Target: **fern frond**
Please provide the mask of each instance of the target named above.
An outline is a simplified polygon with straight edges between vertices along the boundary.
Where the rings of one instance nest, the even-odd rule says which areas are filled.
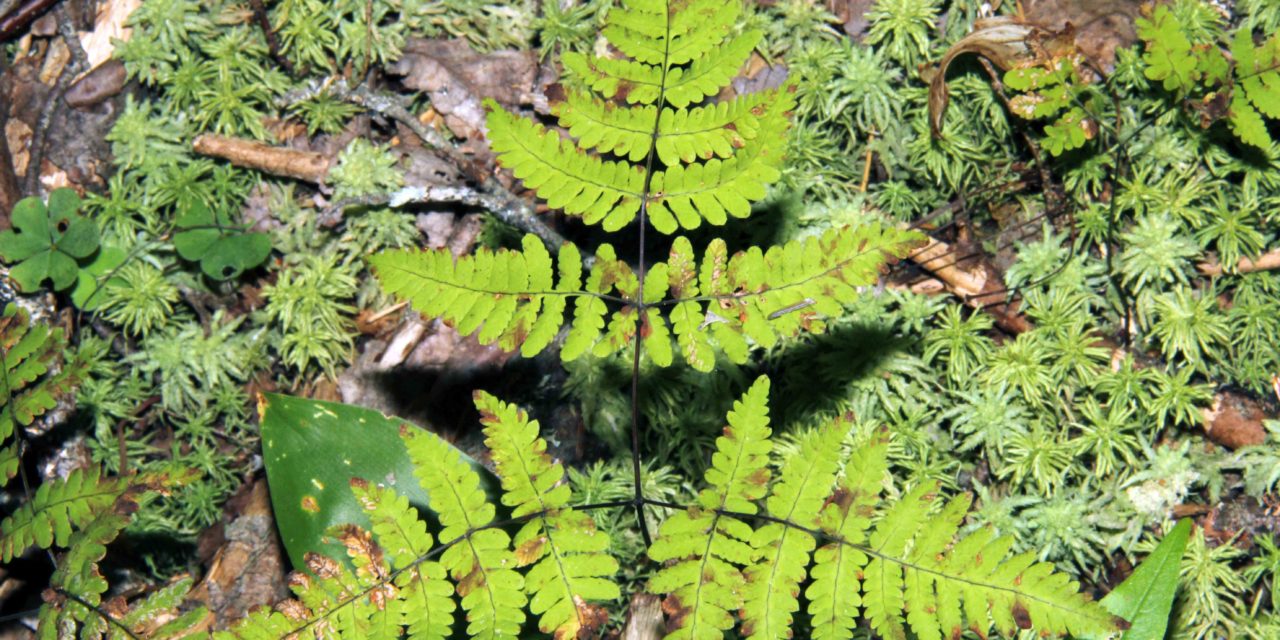
[[[766,253],[754,248],[729,257],[723,240],[711,241],[698,267],[689,242],[680,237],[673,243],[666,270],[674,300],[670,302],[672,327],[687,361],[698,370],[709,371],[714,362],[711,337],[733,362],[744,363],[752,345],[769,348],[781,338],[821,328],[816,315],[837,316],[857,295],[856,287],[872,284],[887,257],[902,257],[920,237],[916,233],[890,228],[862,226],[830,230],[822,235],[769,248]]]
[[[42,605],[39,615],[39,628],[42,637],[62,637],[61,632],[75,629],[77,622],[106,631],[107,623],[93,608],[102,605],[102,594],[106,593],[109,585],[99,570],[98,563],[106,556],[106,546],[127,526],[128,518],[111,512],[102,514],[62,542],[68,549],[49,582],[54,597]]]
[[[862,569],[870,559],[860,548],[870,527],[888,467],[888,439],[886,430],[881,430],[870,442],[855,450],[846,466],[836,492],[824,507],[819,517],[819,528],[835,541],[821,547],[814,554],[815,562],[811,572],[813,581],[805,594],[810,603],[808,610],[815,640],[846,640],[852,637],[858,607],[862,604],[860,582],[862,578]]]
[[[720,92],[734,77],[763,35],[756,30],[730,35],[741,10],[740,0],[696,0],[686,3],[641,1],[613,10],[604,33],[629,58],[616,60],[567,51],[561,58],[566,69],[583,80],[590,91],[573,93],[553,109],[575,142],[489,102],[488,136],[500,162],[552,207],[613,232],[630,223],[647,203],[651,225],[663,234],[697,227],[704,221],[721,226],[730,217],[747,217],[752,202],[763,199],[766,185],[779,179],[789,111],[794,107],[791,87],[740,97],[733,101],[688,108]],[[624,159],[615,161],[588,154],[592,150]],[[666,170],[658,170],[648,159],[655,154]]]
[[[798,597],[816,541],[809,532],[777,522],[770,522],[758,529],[751,541],[759,559],[746,573],[745,600],[742,631],[749,638],[790,638],[794,612],[799,609]],[[835,479],[841,442],[851,426],[847,420],[835,420],[823,428],[783,464],[781,478],[766,502],[769,516],[808,527],[816,525],[825,500]]]
[[[127,483],[119,478],[102,478],[99,468],[73,470],[65,479],[58,479],[41,484],[31,500],[21,505],[18,510],[0,522],[0,557],[6,562],[23,553],[33,545],[46,549],[54,545],[67,546],[74,530],[83,528],[93,522],[124,493]]]
[[[621,594],[612,577],[618,570],[618,563],[608,553],[610,542],[607,534],[597,530],[591,517],[568,507],[571,490],[564,477],[563,467],[546,454],[547,443],[539,436],[539,422],[530,420],[525,412],[484,392],[476,392],[475,403],[480,412],[486,440],[504,488],[503,503],[512,508],[512,517],[533,516],[514,537],[515,555],[520,566],[532,565],[525,577],[525,589],[529,596],[531,612],[540,616],[539,629],[558,638],[577,638],[592,625],[588,602],[613,600]]]
[[[450,545],[440,557],[440,562],[453,579],[468,621],[468,637],[484,639],[517,636],[525,619],[523,608],[527,602],[524,592],[524,579],[514,569],[517,563],[508,534],[500,528],[492,528],[496,508],[486,500],[479,476],[448,443],[425,431],[405,430],[403,436],[419,482],[431,497],[431,508],[438,514],[442,529],[437,536]]]
[[[509,113],[490,100],[486,105],[489,110],[487,125],[490,144],[504,166],[547,201],[549,207],[563,209],[566,214],[580,216],[586,224],[601,224],[606,230],[617,231],[633,220],[640,208],[644,184],[643,171],[628,163],[601,160],[576,148],[573,143],[529,120]]]
[[[667,2],[629,2],[626,7],[614,10],[609,17],[610,24],[602,30],[602,34],[625,55],[647,64],[682,65],[704,56],[727,37],[741,12],[741,3],[737,0],[694,0],[679,11],[671,12]]]
[[[456,605],[452,597],[454,590],[443,567],[437,562],[420,560],[428,555],[433,546],[432,536],[407,498],[390,489],[371,485],[364,480],[352,478],[351,488],[359,503],[369,517],[372,531],[387,558],[390,568],[397,572],[393,581],[398,591],[397,598],[387,605],[400,626],[406,627],[410,637],[415,639],[448,638],[451,632]]]
[[[13,437],[16,425],[26,426],[55,406],[58,398],[67,393],[83,379],[87,364],[75,359],[58,365],[66,343],[62,334],[46,324],[32,326],[26,311],[10,303],[0,317],[0,347],[3,351],[3,360],[0,364],[0,445],[5,445],[0,450],[0,485],[7,483],[18,471],[19,460],[17,443],[8,441]]]
[[[662,525],[657,538],[649,550],[650,559],[667,564],[650,580],[649,593],[666,594],[663,607],[670,617],[668,638],[718,638],[735,623],[731,612],[743,606],[741,568],[754,562],[756,554],[750,543],[754,531],[748,523],[722,512],[756,513],[755,501],[765,495],[770,475],[767,463],[771,448],[767,401],[770,380],[762,375],[728,413],[728,425],[716,442],[717,448],[704,477],[710,486],[699,493],[697,506],[670,516]]]
[[[906,622],[916,637],[934,639],[958,637],[966,625],[983,637],[992,626],[1009,637],[1021,629],[1037,628],[1041,634],[1088,636],[1103,635],[1128,626],[1077,590],[1079,586],[1063,574],[1053,573],[1052,564],[1035,561],[1034,552],[1006,558],[1014,540],[1010,537],[996,538],[988,528],[956,541],[956,532],[971,502],[968,495],[945,504],[937,515],[930,516],[939,491],[936,482],[921,483],[896,502],[874,528],[865,546],[852,540],[860,540],[864,525],[856,522],[850,539],[826,522],[823,529],[831,532],[841,544],[849,544],[857,552],[850,557],[852,566],[861,566],[861,600],[868,620],[879,635],[888,638],[907,638],[902,613],[906,612]],[[824,612],[814,620],[831,632],[821,636],[847,638],[848,620],[840,622]],[[820,560],[833,573],[840,568],[829,563],[831,546]],[[816,594],[826,599],[839,595],[827,592],[825,582]]]
[[[1251,29],[1239,28],[1231,47],[1232,56],[1235,60],[1238,90],[1232,97],[1230,112],[1232,128],[1243,141],[1256,147],[1266,149],[1271,145],[1271,137],[1261,116],[1280,121],[1280,36],[1272,35],[1260,46],[1254,46]]]
[[[309,617],[314,618],[318,631],[327,631],[339,637],[391,640],[398,637],[399,627],[394,625],[385,605],[388,598],[393,597],[392,587],[377,579],[386,573],[384,564],[373,557],[371,543],[367,542],[369,534],[354,525],[330,532],[345,546],[357,571],[353,573],[347,566],[336,560],[309,551],[305,558],[307,572],[296,572],[290,576],[289,585],[300,603],[308,609]]]
[[[574,301],[572,322],[560,354],[568,362],[590,352],[600,358],[623,350],[640,330],[646,352],[661,367],[672,362],[670,336],[674,333],[680,352],[691,366],[705,372],[712,368],[717,347],[737,363],[745,362],[753,346],[772,347],[780,338],[823,328],[816,315],[837,316],[857,295],[856,287],[872,284],[887,258],[903,256],[921,236],[894,228],[861,226],[837,229],[762,252],[756,248],[730,256],[722,239],[710,242],[699,265],[687,238],[676,237],[667,262],[654,264],[646,278],[645,314],[637,314],[638,277],[607,243],[599,247],[586,282],[582,284],[579,253],[568,244],[559,255],[560,281],[552,288],[551,260],[540,240],[531,235],[524,237],[524,251],[486,251],[455,259],[448,250],[383,252],[369,259],[385,291],[407,300],[424,316],[442,319],[465,335],[478,330],[477,340],[531,356],[545,348],[560,328],[569,299]],[[607,299],[621,300],[623,307],[610,313]]]

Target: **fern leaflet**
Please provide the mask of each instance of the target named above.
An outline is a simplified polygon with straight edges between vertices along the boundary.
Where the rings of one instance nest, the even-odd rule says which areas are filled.
[[[442,528],[438,536],[446,540],[458,540],[441,554],[440,562],[453,579],[468,621],[468,637],[484,639],[517,636],[525,617],[524,578],[513,569],[518,563],[510,548],[511,539],[503,529],[490,528],[496,513],[480,486],[480,477],[449,445],[435,435],[419,431],[405,431],[405,441],[419,481],[432,498],[432,507],[439,515]]]
[[[478,391],[475,400],[504,490],[503,503],[513,508],[513,517],[533,516],[517,533],[514,540],[516,558],[520,566],[531,566],[524,580],[532,614],[541,615],[539,629],[560,638],[578,638],[581,632],[594,626],[589,601],[612,600],[621,595],[612,578],[618,571],[617,561],[607,553],[610,545],[608,535],[597,530],[591,517],[568,507],[570,488],[565,480],[563,467],[545,454],[547,443],[538,436],[538,423],[530,420],[523,410]]]
[[[672,364],[672,334],[685,361],[699,370],[710,371],[717,348],[738,363],[745,363],[752,347],[772,347],[780,338],[823,328],[817,315],[836,316],[857,296],[856,287],[873,283],[886,258],[904,256],[920,236],[914,232],[868,226],[841,228],[763,251],[755,248],[729,256],[724,241],[712,240],[699,263],[687,238],[676,237],[667,262],[653,265],[645,281],[644,314],[637,313],[641,295],[635,273],[606,243],[598,248],[594,264],[584,284],[577,250],[566,244],[559,256],[559,278],[553,287],[552,260],[538,238],[526,235],[522,251],[483,252],[455,259],[447,250],[383,252],[370,259],[385,291],[406,299],[424,315],[441,318],[464,334],[478,331],[478,340],[531,356],[546,348],[564,321],[564,313],[573,301],[571,326],[560,355],[567,362],[589,352],[602,357],[622,350],[639,331],[648,355],[661,366]],[[608,302],[621,302],[623,307],[610,313]]]
[[[744,520],[722,513],[728,511],[752,514],[756,512],[755,501],[765,495],[770,474],[767,464],[771,447],[767,403],[769,380],[761,376],[733,407],[722,436],[716,440],[717,450],[704,477],[710,486],[699,493],[697,506],[672,515],[663,523],[658,536],[649,550],[650,559],[667,564],[649,581],[648,590],[655,594],[667,594],[662,607],[669,617],[670,638],[718,638],[735,624],[731,612],[744,606],[739,588],[743,581],[741,567],[751,564],[757,556],[751,545],[753,530]]]
[[[46,550],[55,544],[64,547],[70,542],[73,532],[93,522],[124,493],[128,483],[118,478],[103,478],[97,468],[73,470],[66,478],[47,482],[39,487],[30,501],[26,502],[0,524],[0,557],[6,562],[23,553],[33,544]]]
[[[417,639],[447,638],[451,632],[455,607],[453,586],[446,578],[446,571],[437,562],[420,560],[427,557],[433,546],[432,536],[407,499],[386,488],[374,486],[363,480],[353,479],[351,483],[352,490],[371,521],[371,529],[388,560],[390,569],[397,571],[393,581],[399,596],[387,605],[399,625],[407,628],[410,637]]]

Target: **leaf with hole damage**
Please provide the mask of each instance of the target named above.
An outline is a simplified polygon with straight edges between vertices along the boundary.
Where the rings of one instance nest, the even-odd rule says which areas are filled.
[[[202,271],[211,278],[217,280],[228,280],[236,277],[245,270],[261,265],[269,255],[271,248],[269,236],[264,233],[247,233],[241,228],[232,224],[229,214],[220,209],[216,214],[201,202],[194,202],[175,222],[180,231],[174,235],[174,245],[180,256],[187,260],[200,262]]]
[[[50,280],[55,291],[65,289],[75,282],[80,269],[80,261],[94,254],[99,244],[99,231],[95,222],[76,214],[81,200],[73,189],[61,188],[51,192],[47,205],[36,197],[25,198],[16,204],[11,214],[13,229],[0,233],[0,258],[12,265],[10,276],[24,292],[33,292],[46,280]]]
[[[304,557],[307,552],[317,552],[330,557],[347,557],[344,548],[325,537],[330,527],[353,523],[367,530],[371,523],[349,487],[352,477],[393,489],[424,513],[433,532],[439,528],[428,508],[430,499],[413,475],[413,466],[400,435],[402,429],[419,429],[406,421],[367,408],[276,394],[264,394],[259,401],[261,439],[273,509],[282,540],[295,569],[305,568]],[[497,502],[499,484],[493,474],[464,453],[458,452],[480,473],[491,501]]]

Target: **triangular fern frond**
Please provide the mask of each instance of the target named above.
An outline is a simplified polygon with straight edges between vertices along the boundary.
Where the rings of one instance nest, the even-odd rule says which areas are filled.
[[[741,568],[754,562],[756,554],[750,543],[753,533],[752,527],[741,519],[722,513],[728,511],[751,514],[757,510],[754,501],[765,495],[770,475],[767,464],[771,446],[767,403],[769,380],[761,376],[728,413],[728,425],[716,442],[717,448],[704,478],[710,486],[698,494],[698,506],[674,514],[665,521],[648,553],[652,559],[667,564],[649,581],[648,590],[655,594],[667,594],[662,608],[670,617],[669,628],[675,629],[667,638],[696,638],[719,637],[734,624],[732,612],[742,607],[743,599],[739,590],[743,580]]]
[[[559,638],[577,638],[594,626],[590,602],[613,600],[621,593],[612,578],[618,571],[618,563],[608,552],[610,545],[608,534],[598,530],[590,517],[569,507],[570,487],[565,480],[563,467],[546,454],[547,443],[538,436],[539,425],[514,405],[502,402],[488,394],[477,392],[475,402],[480,412],[485,434],[504,489],[503,503],[512,508],[512,517],[532,516],[514,538],[515,555],[520,566],[531,566],[524,580],[532,613],[540,616],[539,630]]]
[[[404,433],[406,445],[420,483],[431,497],[431,508],[438,513],[442,528],[437,537],[447,541],[456,541],[441,554],[440,562],[453,579],[468,621],[467,632],[471,638],[485,639],[517,636],[525,619],[524,608],[526,601],[523,576],[515,571],[517,560],[511,549],[511,539],[503,529],[493,527],[496,509],[486,498],[479,475],[458,454],[456,450],[436,435],[421,431],[407,429]]]
[[[730,217],[747,217],[752,203],[765,197],[765,186],[779,179],[789,112],[794,106],[790,87],[740,97],[723,103],[699,105],[728,85],[763,36],[755,30],[731,35],[742,6],[740,0],[698,0],[691,2],[634,2],[612,12],[604,33],[630,58],[614,59],[567,51],[561,59],[566,69],[583,81],[588,91],[570,91],[567,101],[553,108],[575,142],[489,102],[488,137],[499,160],[550,206],[612,231],[629,224],[642,209],[648,211],[651,225],[664,234],[699,227],[703,221],[721,226]],[[588,153],[593,150],[619,158],[615,161]]]

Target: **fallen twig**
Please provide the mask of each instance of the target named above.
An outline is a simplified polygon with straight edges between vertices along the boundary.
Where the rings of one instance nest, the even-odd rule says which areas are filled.
[[[0,41],[5,41],[11,38],[54,5],[58,0],[31,0],[13,8],[11,3],[5,3],[11,9],[5,12],[0,18]]]
[[[1255,259],[1242,258],[1237,262],[1233,273],[1242,274],[1280,268],[1280,249],[1274,249],[1259,256]],[[1224,267],[1216,261],[1206,261],[1197,265],[1197,269],[1201,274],[1212,277],[1222,276],[1227,273]]]
[[[439,152],[460,170],[478,184],[485,200],[483,204],[495,218],[520,230],[537,235],[546,244],[549,251],[555,254],[566,241],[564,237],[537,218],[532,207],[500,184],[491,173],[479,167],[456,147],[448,142],[441,133],[424,125],[395,97],[374,93],[362,86],[347,92],[347,99],[394,120],[407,128],[425,143]]]
[[[324,183],[333,162],[332,158],[321,153],[270,146],[256,141],[213,135],[200,135],[192,142],[195,153],[227,160],[236,166],[254,169],[275,175],[293,178],[317,184]]]
[[[993,267],[980,257],[975,260],[976,264],[972,269],[961,269],[954,260],[938,264],[938,260],[951,257],[954,252],[950,245],[942,241],[930,238],[927,245],[907,257],[943,283],[948,291],[960,297],[966,305],[990,313],[1001,328],[1012,333],[1021,333],[1033,329],[1032,325],[1017,309],[1017,303],[1009,303],[1006,299],[1007,290]]]
[[[269,55],[292,77],[298,77],[297,70],[289,59],[282,54],[275,30],[271,27],[269,16],[262,0],[249,0],[250,8],[254,17],[264,36],[268,49]]]

